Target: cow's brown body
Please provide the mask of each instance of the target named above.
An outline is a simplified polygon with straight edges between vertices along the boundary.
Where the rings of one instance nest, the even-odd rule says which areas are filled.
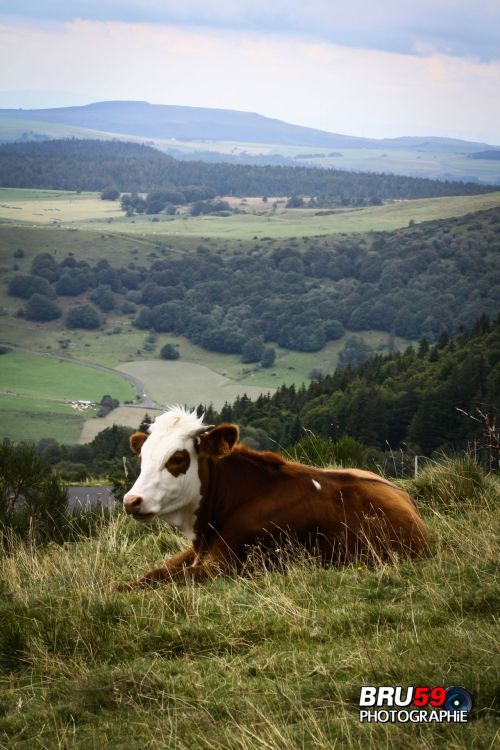
[[[173,580],[188,577],[198,580],[222,570],[239,569],[245,561],[249,547],[257,543],[272,547],[281,545],[284,537],[304,546],[326,564],[344,562],[359,555],[368,555],[376,559],[388,559],[394,552],[417,557],[426,551],[426,530],[411,499],[404,491],[373,473],[357,470],[323,470],[287,461],[277,454],[253,451],[240,444],[216,457],[200,452],[198,465],[202,496],[194,526],[195,537],[192,546],[165,563],[164,567],[153,570],[133,585],[145,585],[162,579]]]

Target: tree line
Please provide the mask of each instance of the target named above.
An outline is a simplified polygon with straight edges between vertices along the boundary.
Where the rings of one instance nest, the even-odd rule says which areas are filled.
[[[113,189],[123,192],[147,193],[156,190],[177,188],[183,192],[194,187],[202,187],[220,196],[264,196],[314,196],[319,205],[344,201],[365,201],[477,194],[491,191],[498,188],[469,183],[451,182],[389,174],[357,173],[333,169],[312,168],[301,166],[250,165],[178,160],[148,146],[132,143],[108,141],[66,139],[0,145],[0,186],[5,187],[100,191]]]
[[[438,451],[452,452],[466,448],[480,451],[488,448],[479,419],[470,418],[478,414],[477,410],[490,417],[493,425],[500,411],[500,315],[493,323],[484,315],[468,330],[464,328],[453,339],[444,331],[432,347],[424,337],[417,347],[410,346],[405,351],[383,356],[377,353],[356,367],[349,367],[318,378],[307,387],[282,386],[272,395],[263,395],[254,401],[245,396],[239,398],[232,404],[226,404],[219,413],[209,407],[199,406],[199,412],[205,411],[207,422],[234,421],[242,425],[245,432],[262,447],[288,449],[310,432],[331,442],[338,441],[347,436],[381,452],[411,449],[419,454],[430,455]]]

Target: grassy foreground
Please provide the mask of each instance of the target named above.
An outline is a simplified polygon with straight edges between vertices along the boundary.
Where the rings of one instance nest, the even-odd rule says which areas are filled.
[[[131,579],[185,543],[162,527],[144,528],[120,515],[102,526],[95,538],[38,550],[25,545],[3,560],[0,582],[0,748],[150,748],[250,750],[309,748],[493,748],[495,739],[493,704],[495,696],[495,578],[498,481],[472,473],[465,463],[427,469],[413,490],[419,495],[432,540],[432,553],[427,560],[368,569],[354,564],[344,569],[319,570],[307,561],[296,559],[284,574],[259,571],[252,576],[214,580],[202,585],[172,586],[124,594],[111,591],[114,582]],[[358,723],[359,686],[366,685],[463,685],[475,698],[474,718],[468,725],[370,725]]]

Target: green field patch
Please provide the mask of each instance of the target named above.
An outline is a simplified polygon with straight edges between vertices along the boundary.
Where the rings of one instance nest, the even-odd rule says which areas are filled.
[[[8,438],[13,441],[37,441],[46,437],[54,438],[63,443],[73,443],[78,442],[84,421],[83,414],[77,412],[68,405],[51,400],[43,400],[22,396],[16,396],[0,394],[0,438]]]
[[[117,203],[100,200],[98,193],[75,194],[53,191],[53,197],[47,197],[48,191],[30,191],[29,199],[21,196],[28,191],[18,191],[20,197],[15,199],[14,191],[7,189],[10,200],[2,200],[0,191],[0,220],[34,227],[55,224],[77,228],[83,231],[92,230],[110,234],[121,233],[154,241],[166,237],[208,237],[232,240],[266,236],[277,239],[281,238],[391,230],[406,227],[410,221],[417,223],[460,216],[473,212],[500,206],[500,192],[481,195],[461,196],[394,201],[381,206],[339,208],[326,213],[312,209],[286,209],[281,207],[274,211],[271,205],[265,211],[257,210],[225,217],[213,216],[192,217],[187,214],[171,217],[163,214],[153,217],[142,215],[126,218]],[[33,200],[35,192],[40,192],[40,200]]]
[[[145,361],[129,362],[118,366],[118,370],[132,375],[141,381],[151,398],[164,405],[179,404],[194,408],[199,404],[211,404],[216,408],[221,408],[225,402],[232,403],[237,397],[245,394],[251,398],[256,398],[262,393],[268,393],[275,390],[269,387],[241,386],[233,383],[226,377],[204,366],[182,361],[167,362],[159,360],[143,360]]]
[[[5,220],[34,224],[51,224],[55,223],[76,224],[84,223],[92,219],[106,220],[123,216],[119,204],[111,201],[102,201],[97,193],[80,193],[65,191],[52,191],[18,190],[6,189],[3,196],[4,191],[0,189],[0,217]]]
[[[12,393],[33,395],[43,399],[99,401],[105,393],[121,401],[134,398],[135,392],[131,384],[119,376],[92,368],[46,356],[16,351],[2,356],[0,363],[0,391]]]
[[[365,341],[376,353],[389,353],[391,349],[402,350],[413,342],[400,337],[392,337],[388,332],[373,330],[364,330],[354,332],[347,331],[340,339],[327,343],[320,352],[300,352],[283,349],[272,342],[268,343],[276,352],[275,364],[270,368],[263,368],[257,364],[242,364],[240,355],[225,354],[208,351],[194,344],[184,337],[164,336],[159,335],[157,346],[159,351],[165,342],[177,345],[181,360],[206,367],[234,381],[239,385],[263,388],[269,387],[274,388],[281,384],[300,386],[303,383],[309,381],[312,370],[319,370],[324,374],[333,373],[337,366],[339,353],[344,347],[348,338],[353,335]]]

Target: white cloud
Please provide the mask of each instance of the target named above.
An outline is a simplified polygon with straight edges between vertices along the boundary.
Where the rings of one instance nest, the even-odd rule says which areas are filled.
[[[444,135],[499,143],[500,103],[497,93],[500,89],[500,62],[486,64],[440,54],[423,57],[352,48],[288,35],[224,30],[80,20],[43,28],[14,25],[0,27],[0,66],[9,73],[2,88],[15,92],[19,90],[70,91],[80,103],[113,99],[138,99],[158,103],[214,107],[252,111],[292,122],[346,134],[382,137],[405,135]],[[5,101],[0,93],[0,106],[9,106]]]
[[[79,18],[91,20],[195,26],[300,36],[357,48],[368,48],[410,54],[426,54],[437,52],[458,56],[470,56],[485,60],[500,58],[500,3],[496,0],[418,0],[350,0],[349,4],[341,0],[272,0],[218,0],[212,3],[204,0],[82,0],[17,0],[11,4],[10,13],[24,17],[67,21]]]

